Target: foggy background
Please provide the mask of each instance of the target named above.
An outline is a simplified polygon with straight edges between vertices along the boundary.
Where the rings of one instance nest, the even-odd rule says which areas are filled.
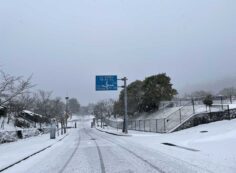
[[[118,97],[120,91],[112,92],[95,92],[95,75],[110,74],[116,74],[120,77],[128,77],[130,83],[137,79],[141,80],[150,75],[166,72],[171,78],[175,88],[182,94],[200,89],[217,91],[225,87],[236,86],[236,0],[202,0],[198,1],[180,0],[176,1],[166,0],[52,0],[10,0],[6,1],[0,0],[0,67],[6,72],[17,76],[22,75],[26,77],[33,74],[32,82],[37,85],[35,89],[42,89],[54,92],[55,96],[65,97],[68,93],[69,97],[76,97],[82,105],[97,101],[101,99]]]

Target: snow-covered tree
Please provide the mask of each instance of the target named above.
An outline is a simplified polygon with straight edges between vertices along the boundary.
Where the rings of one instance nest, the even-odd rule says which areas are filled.
[[[212,95],[208,95],[204,98],[203,102],[206,106],[206,110],[208,106],[211,111],[211,107],[213,103],[213,100]]]
[[[160,101],[166,101],[170,100],[177,94],[177,90],[173,88],[172,89],[171,78],[164,73],[161,74],[155,75],[146,78],[143,82],[142,89],[143,87],[144,94],[142,98],[142,101],[140,109],[143,111],[147,112],[155,110],[159,108],[159,105]]]
[[[127,97],[128,109],[128,113],[129,115],[133,115],[137,112],[139,111],[139,107],[142,101],[142,97],[144,93],[142,88],[143,82],[139,80],[135,80],[137,81],[133,82],[127,86]],[[120,93],[119,100],[114,103],[114,111],[116,115],[123,115],[124,113],[124,88]]]

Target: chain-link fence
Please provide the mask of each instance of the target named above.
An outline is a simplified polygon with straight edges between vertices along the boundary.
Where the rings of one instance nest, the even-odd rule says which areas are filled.
[[[195,99],[181,101],[181,104],[177,104],[177,101],[167,102],[161,106],[166,107],[162,109],[166,109],[173,106],[178,106],[180,107],[176,111],[171,113],[165,117],[164,118],[154,119],[134,120],[130,119],[128,122],[128,129],[130,130],[134,130],[148,132],[164,133],[172,131],[190,118],[194,115],[197,114],[211,112],[229,111],[229,105],[224,103],[228,103],[229,100],[225,100],[221,97],[219,98],[215,97],[213,102],[214,104],[210,107],[208,107],[203,104],[203,100],[199,99]],[[117,129],[122,129],[123,125],[123,121],[114,121],[106,119],[104,120],[107,125]],[[164,105],[168,105],[169,106],[164,106]],[[179,100],[178,103],[180,103]]]

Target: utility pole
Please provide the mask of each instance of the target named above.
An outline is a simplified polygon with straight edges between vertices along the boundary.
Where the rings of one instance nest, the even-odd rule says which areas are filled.
[[[125,77],[120,80],[124,81],[124,87],[123,85],[124,91],[124,116],[123,127],[123,131],[122,129],[123,133],[128,133],[128,118],[127,111],[128,113],[127,108],[127,79],[128,81],[127,77]]]

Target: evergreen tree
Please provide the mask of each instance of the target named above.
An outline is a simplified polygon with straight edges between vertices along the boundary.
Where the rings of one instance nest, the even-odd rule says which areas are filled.
[[[164,73],[162,74],[155,75],[147,78],[143,81],[137,80],[128,85],[127,89],[127,93],[128,111],[129,116],[135,115],[135,113],[142,112],[144,111],[147,112],[158,109],[160,101],[165,101],[172,100],[173,96],[177,94],[176,90],[172,88],[172,84],[170,83],[171,79]],[[119,97],[119,100],[114,103],[114,111],[115,115],[123,115],[124,113],[124,90],[122,90]]]
[[[171,78],[164,73],[156,75],[155,75],[148,77],[144,80],[142,88],[144,92],[144,94],[142,97],[142,103],[140,106],[140,110],[143,111],[147,112],[151,111],[156,110],[159,108],[160,101],[165,101],[170,100],[177,94],[177,90],[172,88],[171,79]]]
[[[128,114],[130,115],[134,115],[137,111],[138,113],[139,105],[141,104],[142,94],[143,96],[142,83],[143,85],[142,81],[138,80],[134,81],[136,82],[133,82],[127,86],[127,96],[128,110]],[[120,115],[124,113],[124,90],[122,90],[119,97],[119,101],[115,103],[114,109],[115,113]]]
[[[213,100],[212,95],[208,95],[204,98],[203,102],[206,106],[206,108],[209,107],[210,109],[213,103]]]

